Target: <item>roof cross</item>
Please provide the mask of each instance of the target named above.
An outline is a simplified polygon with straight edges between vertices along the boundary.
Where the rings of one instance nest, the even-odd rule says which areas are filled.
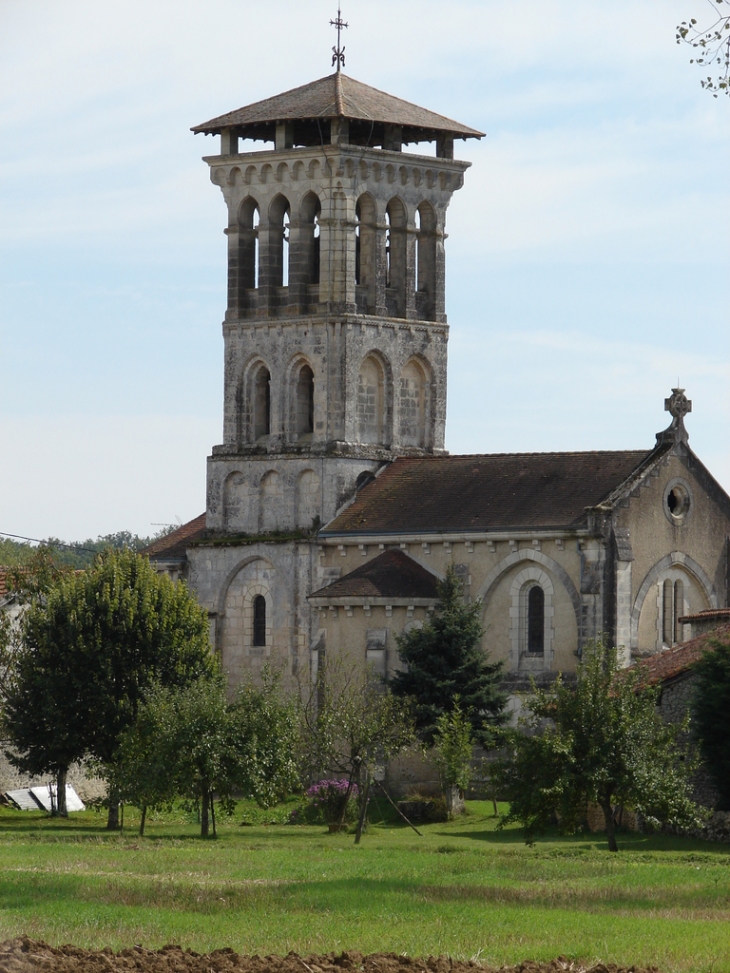
[[[332,64],[337,66],[337,73],[345,65],[344,46],[341,47],[341,29],[349,27],[348,23],[343,21],[341,17],[341,12],[339,2],[336,20],[331,20],[330,25],[336,27],[337,31],[337,46],[332,48],[333,51]]]

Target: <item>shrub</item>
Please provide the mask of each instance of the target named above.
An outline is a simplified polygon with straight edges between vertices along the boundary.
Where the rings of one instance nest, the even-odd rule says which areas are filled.
[[[357,811],[358,786],[353,783],[347,797],[348,783],[346,779],[332,779],[316,781],[305,793],[305,799],[302,805],[293,811],[291,817],[291,823],[326,824],[338,823],[342,816],[343,806],[347,798],[347,804],[344,821],[349,822],[355,820]]]

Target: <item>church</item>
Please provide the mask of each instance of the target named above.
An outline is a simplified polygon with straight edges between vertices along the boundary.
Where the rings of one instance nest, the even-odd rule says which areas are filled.
[[[212,119],[192,131],[220,138],[218,152],[204,157],[227,209],[228,289],[224,326],[224,437],[208,459],[206,513],[147,548],[157,569],[186,580],[209,616],[211,640],[232,685],[268,664],[282,671],[286,683],[313,678],[326,656],[369,665],[386,679],[399,663],[395,636],[423,623],[437,599],[437,584],[451,566],[463,582],[466,599],[482,602],[483,650],[502,662],[513,709],[533,678],[541,685],[575,669],[586,642],[603,634],[620,647],[625,665],[691,637],[684,617],[729,605],[730,498],[690,449],[685,419],[692,407],[682,388],[673,389],[664,404],[671,422],[644,450],[510,454],[449,455],[444,449],[448,335],[445,266],[446,213],[453,194],[462,188],[469,163],[454,158],[454,143],[482,137],[481,132],[345,76],[337,56],[337,71],[324,78]]]

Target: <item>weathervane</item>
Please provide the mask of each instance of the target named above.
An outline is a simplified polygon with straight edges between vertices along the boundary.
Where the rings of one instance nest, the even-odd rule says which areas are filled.
[[[336,27],[337,31],[337,46],[332,48],[333,52],[332,65],[337,65],[337,72],[345,65],[344,46],[340,47],[341,41],[341,30],[348,27],[348,23],[343,21],[341,17],[340,5],[338,4],[337,20],[330,20],[330,25]]]

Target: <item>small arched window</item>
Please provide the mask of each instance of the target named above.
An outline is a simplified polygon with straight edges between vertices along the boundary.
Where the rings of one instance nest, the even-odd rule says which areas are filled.
[[[310,191],[304,198],[300,209],[301,219],[300,243],[301,251],[301,262],[304,275],[305,283],[312,285],[320,284],[320,229],[319,220],[321,212],[321,204],[318,196]]]
[[[266,601],[264,596],[259,594],[254,597],[253,602],[253,620],[252,643],[254,647],[262,647],[266,645]]]
[[[257,288],[259,284],[259,208],[254,198],[248,197],[242,202],[239,213],[238,276],[238,302],[241,307],[246,306],[245,291]]]
[[[275,287],[288,285],[289,271],[289,229],[290,207],[288,200],[282,195],[276,195],[269,208],[269,240],[268,269],[269,281]]]
[[[314,429],[314,378],[312,368],[305,363],[299,370],[296,388],[296,432],[299,437],[311,435]]]
[[[263,363],[256,371],[253,386],[253,424],[254,440],[270,434],[270,405],[271,401],[270,388],[270,372]]]
[[[543,588],[536,584],[531,587],[528,592],[527,607],[527,651],[532,654],[544,654],[545,598]]]

